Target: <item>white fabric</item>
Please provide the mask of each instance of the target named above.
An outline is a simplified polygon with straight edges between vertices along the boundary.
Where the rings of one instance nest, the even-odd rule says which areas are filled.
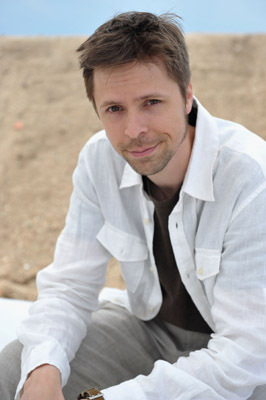
[[[169,232],[176,260],[183,282],[199,310],[214,332],[207,348],[193,352],[186,358],[180,358],[174,365],[161,361],[157,362],[152,373],[148,377],[141,376],[104,391],[106,400],[128,399],[155,400],[161,392],[166,399],[192,400],[223,399],[238,400],[250,397],[255,387],[266,383],[266,214],[266,145],[264,141],[241,126],[231,122],[213,118],[198,102],[198,114],[195,140],[191,158],[179,199],[169,218]],[[50,363],[61,369],[63,385],[69,377],[69,361],[73,358],[90,322],[90,313],[98,307],[98,294],[104,283],[107,261],[114,255],[121,263],[122,273],[127,285],[127,293],[114,289],[105,289],[101,294],[102,299],[107,298],[126,307],[142,320],[152,319],[160,309],[162,296],[152,249],[153,231],[153,205],[143,190],[142,179],[114,150],[102,131],[91,138],[82,151],[73,177],[74,189],[65,228],[58,240],[53,264],[39,273],[37,280],[39,299],[30,309],[31,316],[19,328],[19,338],[24,344],[22,377],[18,389],[22,386],[28,372],[43,363]]]
[[[11,299],[0,298],[0,351],[9,343],[14,340],[17,339],[16,330],[21,321],[28,317],[28,310],[32,302],[28,301]]]

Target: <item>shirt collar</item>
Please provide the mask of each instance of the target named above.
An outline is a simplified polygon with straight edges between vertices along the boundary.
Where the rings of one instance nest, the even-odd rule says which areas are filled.
[[[197,99],[196,100],[198,107],[197,119],[195,133],[195,137],[190,160],[183,184],[182,191],[183,191],[193,197],[206,201],[214,201],[213,184],[213,167],[218,154],[219,140],[217,127],[214,119],[200,103]],[[120,189],[143,184],[141,175],[135,172],[128,163],[126,163],[121,180]]]
[[[183,191],[196,198],[206,201],[215,201],[213,190],[213,168],[217,157],[219,145],[219,139],[217,127],[215,120],[199,102],[196,98],[198,110],[194,141],[190,160],[183,184]]]
[[[137,185],[143,185],[142,176],[133,170],[131,166],[127,163],[126,162],[122,177],[121,181],[120,188],[121,189]]]

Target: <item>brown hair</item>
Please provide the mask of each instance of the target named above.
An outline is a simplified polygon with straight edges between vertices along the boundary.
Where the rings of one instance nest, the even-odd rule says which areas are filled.
[[[92,101],[96,110],[93,92],[93,72],[96,67],[109,67],[121,65],[134,61],[143,62],[150,62],[157,58],[163,62],[170,77],[178,83],[183,98],[186,99],[186,90],[191,77],[188,54],[181,25],[177,19],[181,18],[174,14],[164,14],[160,16],[145,12],[127,12],[116,16],[99,27],[77,50],[80,54],[80,66],[83,70],[83,74],[88,98]]]

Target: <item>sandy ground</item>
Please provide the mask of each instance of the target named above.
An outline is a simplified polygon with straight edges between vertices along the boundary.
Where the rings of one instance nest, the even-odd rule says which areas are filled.
[[[72,188],[72,174],[80,150],[91,135],[101,129],[101,125],[87,100],[75,50],[84,38],[79,37],[59,38],[18,38],[0,37],[0,150],[0,297],[6,297],[32,300],[36,298],[35,276],[37,272],[52,261],[56,238],[63,227]],[[266,135],[266,115],[265,111],[266,97],[266,35],[195,35],[187,36],[191,60],[194,90],[196,95],[202,103],[214,115],[242,123],[265,139]],[[106,285],[124,287],[117,262],[113,260],[108,270]]]

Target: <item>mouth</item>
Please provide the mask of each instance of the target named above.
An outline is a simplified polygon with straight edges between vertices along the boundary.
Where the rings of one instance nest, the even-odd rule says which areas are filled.
[[[140,158],[145,157],[150,155],[155,151],[158,146],[158,143],[154,146],[143,149],[129,150],[128,152],[132,157],[136,158]]]

